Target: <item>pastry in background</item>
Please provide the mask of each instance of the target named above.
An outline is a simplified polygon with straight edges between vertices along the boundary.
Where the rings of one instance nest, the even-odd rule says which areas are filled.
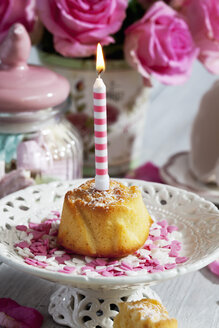
[[[115,317],[114,322],[113,328],[177,328],[177,320],[173,318],[170,318],[166,309],[163,305],[156,300],[150,299],[144,299],[137,301],[120,303],[119,305],[120,313]]]

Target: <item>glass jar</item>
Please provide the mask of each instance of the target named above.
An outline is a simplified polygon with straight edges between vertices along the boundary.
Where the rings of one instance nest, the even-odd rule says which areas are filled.
[[[0,178],[2,181],[8,177],[12,189],[10,192],[27,186],[36,183],[43,183],[59,179],[64,180],[78,179],[82,177],[82,143],[79,136],[72,125],[65,119],[64,114],[66,107],[66,103],[59,106],[34,112],[12,113],[0,113]],[[2,192],[0,183],[0,197],[4,196],[6,193],[3,189]],[[12,188],[13,180],[16,184],[20,183],[20,187]],[[11,175],[5,174],[13,172]]]
[[[70,102],[68,97],[70,88],[68,81],[60,75],[40,66],[28,65],[28,59],[31,47],[31,43],[30,38],[25,28],[22,24],[14,24],[1,45],[0,52],[0,198],[10,193],[37,183],[43,183],[58,179],[65,180],[80,178],[82,173],[82,145],[79,137],[71,124],[66,121],[64,117],[65,110],[70,107]]]

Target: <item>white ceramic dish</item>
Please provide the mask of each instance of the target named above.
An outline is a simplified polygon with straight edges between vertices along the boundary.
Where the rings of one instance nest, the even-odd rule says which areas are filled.
[[[142,188],[143,198],[150,213],[155,217],[159,219],[165,219],[171,224],[177,225],[183,236],[183,256],[188,256],[189,260],[185,264],[180,264],[174,269],[158,273],[146,274],[143,275],[140,270],[136,276],[118,277],[92,277],[72,275],[67,275],[57,272],[50,272],[43,269],[34,267],[25,263],[22,257],[17,254],[13,247],[16,230],[12,227],[18,224],[26,224],[30,220],[34,222],[41,221],[42,218],[52,210],[61,210],[64,196],[66,191],[81,184],[85,180],[79,180],[71,182],[53,182],[49,184],[34,186],[10,195],[0,200],[0,254],[1,260],[16,269],[22,270],[39,277],[65,285],[69,285],[73,287],[98,289],[99,288],[116,288],[119,286],[125,288],[132,286],[154,284],[166,279],[202,268],[214,260],[219,256],[219,211],[213,204],[192,193],[169,186],[137,180],[121,179],[122,182],[129,185],[137,185]]]
[[[168,160],[160,170],[161,176],[166,183],[170,185],[190,191],[194,192],[208,200],[216,204],[219,204],[219,186],[212,184],[205,184],[197,179],[191,172],[189,166],[189,152],[181,152],[171,156]]]

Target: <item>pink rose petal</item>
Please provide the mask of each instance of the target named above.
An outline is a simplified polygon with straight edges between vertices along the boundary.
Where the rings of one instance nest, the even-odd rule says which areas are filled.
[[[153,182],[164,183],[161,177],[159,172],[159,168],[152,163],[150,162],[145,163],[145,164],[133,171],[128,173],[126,177],[128,178],[144,180]]]
[[[7,298],[0,298],[0,326],[2,327],[13,328],[39,328],[42,326],[43,318],[41,314],[36,310],[32,308],[20,305],[11,299]],[[14,321],[16,325],[13,325]]]
[[[215,261],[208,265],[208,267],[213,274],[214,272],[214,274],[219,276],[219,259]]]
[[[13,318],[9,316],[7,316],[4,312],[0,312],[0,325],[1,325],[0,327],[11,328],[28,328],[27,326],[22,323],[20,323]]]
[[[0,180],[0,198],[1,198],[9,194],[19,190],[35,184],[35,180],[26,176],[26,172],[27,171],[22,168],[17,169],[13,170],[10,172],[5,174]],[[1,17],[2,10],[1,8],[0,11],[1,21],[0,25],[2,22],[2,15]],[[1,39],[1,35],[2,25],[1,24],[0,30],[0,41]],[[17,10],[19,6],[15,6],[15,10]],[[2,9],[2,0],[1,3],[1,7]],[[11,26],[10,24],[7,25]]]

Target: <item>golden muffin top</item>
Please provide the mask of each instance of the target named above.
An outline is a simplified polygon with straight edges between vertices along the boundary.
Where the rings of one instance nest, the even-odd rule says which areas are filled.
[[[110,189],[105,191],[100,191],[95,188],[95,180],[93,179],[87,181],[78,187],[67,193],[67,194],[71,201],[81,200],[87,205],[100,207],[107,206],[125,202],[131,198],[139,197],[141,193],[138,187],[134,186],[128,187],[117,181],[110,179]]]

